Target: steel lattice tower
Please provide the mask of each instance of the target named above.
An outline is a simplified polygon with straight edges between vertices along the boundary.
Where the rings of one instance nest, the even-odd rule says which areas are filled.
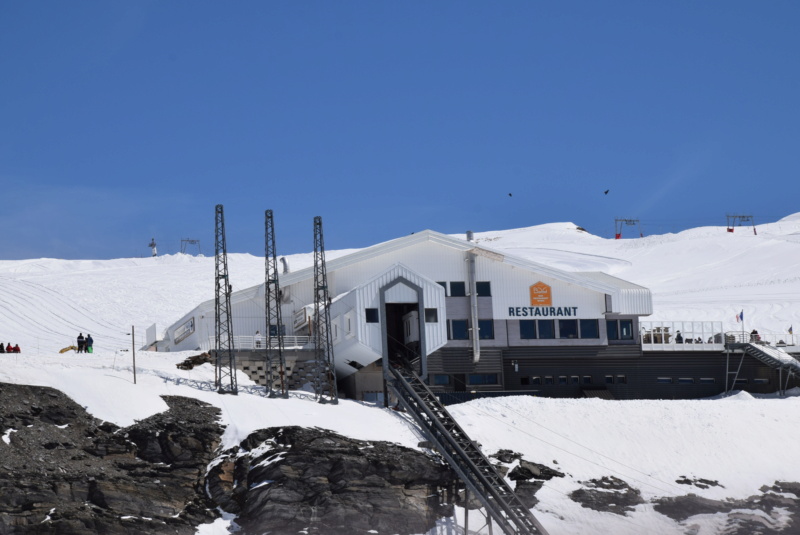
[[[216,287],[215,302],[215,383],[219,393],[238,394],[238,389],[236,378],[236,366],[232,333],[233,329],[230,300],[231,286],[229,282],[224,222],[223,206],[220,204],[216,206],[215,229],[216,236],[215,271],[215,283]]]
[[[320,403],[338,403],[338,394],[335,373],[330,315],[330,299],[328,290],[324,251],[324,243],[321,217],[317,216],[314,219],[314,294],[315,298],[313,332],[313,337],[315,345],[315,372],[314,383],[315,395]]]
[[[266,210],[265,215],[265,288],[266,322],[267,329],[266,338],[266,349],[267,391],[272,396],[288,397],[288,390],[285,379],[285,359],[283,354],[284,342],[284,332],[281,313],[281,295],[278,272],[278,265],[274,229],[273,210]],[[273,363],[277,368],[280,384],[278,393],[274,389],[275,380]]]

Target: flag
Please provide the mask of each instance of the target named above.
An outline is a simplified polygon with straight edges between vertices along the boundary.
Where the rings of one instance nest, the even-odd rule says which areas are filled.
[[[743,322],[743,310],[739,313],[741,314],[736,315],[736,319],[737,323],[742,322]]]
[[[788,330],[788,334],[793,334],[793,329],[791,325]]]

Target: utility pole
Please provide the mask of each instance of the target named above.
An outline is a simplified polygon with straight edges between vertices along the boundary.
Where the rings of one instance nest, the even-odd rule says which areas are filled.
[[[223,205],[219,204],[216,208],[215,227],[215,243],[216,247],[215,256],[215,284],[216,288],[215,297],[215,374],[216,386],[220,394],[238,394],[238,387],[236,377],[236,364],[234,350],[232,318],[230,300],[231,288],[228,271],[224,221]]]
[[[267,375],[267,390],[270,396],[288,397],[288,389],[285,378],[285,361],[283,353],[284,343],[284,326],[282,322],[281,303],[281,293],[279,281],[273,214],[273,210],[266,210],[265,215],[265,297],[266,323],[267,331],[266,335]],[[273,363],[277,368],[280,385],[279,393],[274,392],[275,379]]]
[[[315,373],[314,384],[315,394],[319,402],[337,404],[338,400],[333,351],[330,315],[330,306],[331,300],[329,295],[324,252],[324,242],[321,217],[314,217],[314,293],[315,301],[314,312],[313,335],[315,346]]]

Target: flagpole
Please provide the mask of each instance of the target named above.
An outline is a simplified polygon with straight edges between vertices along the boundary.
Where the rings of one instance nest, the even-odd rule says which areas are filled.
[[[745,329],[743,317],[743,309],[740,313],[740,317],[742,325],[742,331],[743,343],[747,343],[747,339],[745,333]]]

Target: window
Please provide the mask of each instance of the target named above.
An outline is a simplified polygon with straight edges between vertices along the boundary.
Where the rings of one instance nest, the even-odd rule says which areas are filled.
[[[461,281],[450,281],[450,296],[455,297],[461,297],[466,296],[466,286],[465,282]]]
[[[559,337],[562,339],[573,339],[578,337],[578,324],[577,320],[559,320]]]
[[[450,377],[449,375],[439,374],[435,374],[434,377],[434,385],[444,386],[445,385],[450,385]]]
[[[363,368],[364,366],[361,364],[355,361],[347,361],[347,364],[354,368],[354,369],[359,370]]]
[[[520,380],[520,385],[525,386],[531,385],[530,384],[530,378],[526,376],[527,377],[521,377]]]
[[[686,385],[687,384],[694,384],[694,378],[679,377],[677,381],[678,384]]]
[[[657,377],[656,382],[659,384],[670,384],[673,382],[671,377]]]
[[[619,324],[620,340],[633,340],[633,324],[632,320],[620,320]]]
[[[493,385],[498,384],[498,374],[494,373],[490,373],[486,374],[468,374],[468,385]]]
[[[555,339],[555,327],[554,320],[538,320],[538,325],[537,323],[539,338],[542,339]]]
[[[612,375],[606,375],[605,378],[605,383],[608,384],[614,384],[614,376]]]
[[[547,385],[553,385],[554,383],[554,381],[553,376],[545,376],[544,380],[544,384]]]
[[[452,320],[448,323],[450,323],[451,329],[451,335],[450,339],[455,340],[469,340],[468,320]]]
[[[748,383],[748,379],[744,378],[738,378],[737,380],[736,378],[735,384],[746,384]]]
[[[571,376],[570,379],[570,384],[576,385],[579,384],[579,376]]]
[[[488,281],[477,281],[476,284],[476,288],[477,296],[481,297],[482,296],[487,297],[491,296],[491,283]]]
[[[384,399],[383,392],[362,392],[362,397],[363,401],[371,403],[382,404]]]
[[[715,384],[715,378],[702,378],[702,376],[699,380],[699,383],[702,384]]]
[[[425,318],[425,323],[438,323],[438,309],[434,308],[424,308]]]
[[[627,384],[627,379],[625,375],[617,375],[616,378],[616,383],[619,384]]]
[[[754,384],[769,384],[769,379],[767,378],[754,378],[753,381]]]
[[[279,335],[278,334],[277,325],[273,324],[271,324],[269,328],[269,333],[270,337],[274,337]],[[286,335],[286,326],[285,324],[281,324],[281,335],[284,336]]]
[[[534,385],[541,385],[542,383],[542,378],[539,376],[535,376],[531,378],[531,383]]]
[[[379,323],[379,316],[377,308],[365,308],[365,318],[367,323]]]
[[[493,320],[478,320],[479,332],[479,339],[494,339],[494,328]]]
[[[599,338],[599,324],[598,320],[594,319],[580,319],[580,337],[586,339],[595,339]]]
[[[558,384],[561,385],[567,385],[567,376],[559,376],[558,380]]]
[[[437,284],[441,285],[444,289],[445,294],[447,297],[447,282],[442,281],[438,281]]]
[[[606,324],[608,340],[634,340],[633,331],[633,320],[626,319],[628,320],[607,320]]]
[[[520,339],[536,339],[536,324],[535,320],[519,320],[520,332]]]
[[[607,320],[606,324],[607,328],[607,334],[608,340],[619,340],[619,335],[618,322],[614,320]]]
[[[584,385],[587,385],[592,384],[592,376],[590,376],[586,375],[588,376],[583,376],[582,381]]]

